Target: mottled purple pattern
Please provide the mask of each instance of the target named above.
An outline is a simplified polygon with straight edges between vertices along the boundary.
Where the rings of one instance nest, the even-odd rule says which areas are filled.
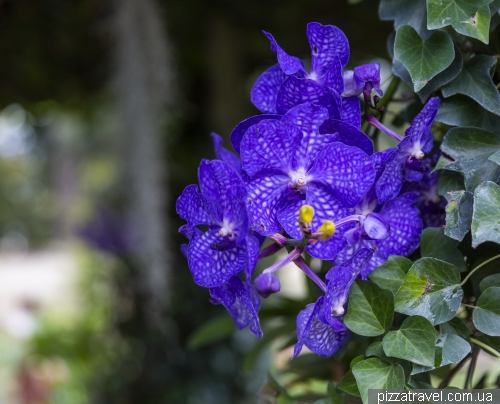
[[[271,46],[271,50],[277,53],[278,62],[283,72],[288,75],[294,74],[302,70],[305,74],[302,61],[295,57],[288,55],[277,43],[272,35],[268,32],[262,31],[266,37],[270,40]]]
[[[356,97],[342,97],[341,113],[341,117],[340,119],[350,124],[359,130],[361,127],[361,112],[359,99]]]
[[[330,117],[326,108],[308,103],[290,109],[282,118],[282,122],[287,122],[297,127],[302,131],[303,137],[299,147],[296,152],[294,158],[294,166],[309,169],[318,151],[327,144],[336,141],[338,136],[329,134],[322,135],[319,130],[324,121]]]
[[[223,147],[223,142],[222,138],[218,135],[213,132],[211,135],[217,159],[225,162],[235,169],[238,173],[241,169],[241,163],[239,158],[235,154]]]
[[[279,224],[276,216],[278,211],[282,208],[286,200],[289,178],[283,175],[273,175],[259,178],[250,182],[248,185],[249,198],[248,203],[248,209],[250,221],[250,229],[264,235],[269,235],[281,231],[281,227]]]
[[[335,99],[337,105],[341,106],[342,100],[341,94],[344,92],[344,81],[342,75],[342,65],[340,60],[338,56],[335,56],[332,62],[330,69],[327,71],[326,75],[319,79],[318,80],[319,83],[328,88],[332,93]]]
[[[392,200],[385,204],[379,213],[389,222],[390,228],[389,236],[385,240],[373,241],[364,241],[369,245],[378,247],[373,257],[379,259],[379,261],[370,260],[362,274],[363,278],[366,279],[367,275],[380,264],[380,260],[386,262],[389,256],[394,255],[409,256],[420,244],[420,238],[422,233],[423,227],[419,211],[416,207],[412,199],[402,196]]]
[[[373,169],[373,165],[368,155],[356,147],[348,146],[342,143],[337,142],[326,145],[319,153],[316,158],[315,164],[309,172],[314,182],[320,182],[329,186],[335,196],[344,204],[349,207],[354,207],[361,199],[370,188],[375,178],[375,173]]]
[[[231,133],[230,137],[232,145],[234,149],[237,153],[240,153],[240,147],[241,141],[246,131],[252,126],[258,123],[263,120],[268,119],[275,119],[279,120],[281,117],[281,115],[267,114],[262,115],[254,116],[242,121],[235,127]]]
[[[301,198],[301,194],[296,194],[293,198],[286,203],[285,207],[278,212],[278,220],[288,234],[299,240],[302,236],[298,222],[299,212],[300,207],[304,204],[312,206],[315,210],[315,215],[312,222],[312,226],[313,230],[317,230],[325,220],[330,220],[334,222],[348,215],[349,211],[342,203],[337,200],[327,188],[320,184],[311,184],[308,188],[305,198]],[[336,230],[332,238],[325,241],[319,241],[307,247],[306,251],[314,257],[320,259],[332,259],[345,245],[345,241],[343,235],[348,226],[342,226]]]
[[[246,236],[247,254],[247,262],[245,268],[246,281],[250,284],[253,273],[257,263],[260,247],[260,243],[258,239],[253,235],[249,234]]]
[[[355,146],[359,148],[369,155],[373,154],[374,147],[372,141],[369,137],[354,126],[342,120],[328,119],[320,126],[320,133],[338,133],[338,141],[350,146]]]
[[[273,174],[286,173],[292,169],[293,157],[303,137],[302,132],[295,126],[275,120],[264,120],[253,126],[248,129],[243,138],[241,144],[241,156],[243,168],[250,178],[254,179],[265,174]]]
[[[312,55],[312,66],[311,73],[321,78],[330,68],[332,63],[337,56],[344,67],[347,63],[349,58],[349,46],[348,41],[344,33],[337,27],[330,25],[323,26],[322,24],[316,22],[308,23],[307,30],[307,35],[311,47]]]
[[[373,255],[374,251],[368,248],[361,248],[350,260],[334,267],[326,274],[327,286],[327,290],[325,294],[323,308],[318,312],[319,317],[323,323],[328,324],[337,331],[345,330],[346,328],[341,321],[347,300],[349,291],[352,284],[361,272],[368,261]]]
[[[276,64],[261,74],[253,85],[251,92],[251,101],[261,112],[271,114],[276,114],[276,99],[278,91],[283,82],[287,79],[288,75],[284,73],[279,64]]]
[[[222,210],[220,204],[219,190],[218,190],[213,174],[213,172],[210,167],[210,161],[203,158],[198,169],[198,178],[202,195],[208,199],[212,205],[212,208],[217,219],[220,223],[222,220]]]
[[[181,195],[177,200],[176,205],[176,210],[179,215],[189,223],[187,225],[183,226],[184,232],[188,237],[191,237],[193,229],[198,225],[202,224],[207,225],[212,225],[217,224],[219,220],[214,211],[213,205],[210,202],[206,197],[198,192],[198,187],[193,184],[186,187]]]
[[[411,137],[414,143],[421,144],[423,153],[428,153],[432,149],[433,137],[431,132],[431,128],[439,108],[440,104],[440,97],[432,97],[426,104],[422,110],[413,120],[410,127],[406,131],[405,133],[407,137]]]
[[[304,103],[312,103],[326,107],[331,117],[336,119],[340,118],[340,111],[331,92],[321,85],[312,80],[298,78],[290,75],[287,80],[282,84],[277,94],[276,109],[278,114],[284,114],[291,108]]]
[[[353,77],[356,87],[362,89],[367,82],[371,82],[374,88],[377,88],[380,92],[380,86],[379,88],[380,80],[380,64],[376,63],[370,63],[372,64],[367,64],[360,66],[354,68],[354,73]]]
[[[211,246],[224,241],[224,238],[219,235],[217,230],[210,230],[198,236],[194,235],[189,244],[188,255],[188,264],[194,280],[199,285],[205,287],[214,287],[222,285],[226,282],[234,275],[242,271],[245,267],[247,263],[247,250],[245,245],[221,251],[211,248]]]
[[[293,359],[299,354],[304,344],[312,351],[323,357],[330,357],[346,342],[350,335],[350,331],[346,329],[342,331],[336,331],[329,325],[325,324],[318,319],[318,314],[323,304],[323,297],[320,297],[316,303],[307,305],[305,310],[302,310],[297,317],[297,335],[298,341],[294,349]]]
[[[253,297],[249,295],[248,289],[238,277],[233,276],[224,285],[210,289],[210,295],[224,306],[228,311],[231,317],[239,329],[242,329],[249,326],[251,332],[256,335],[262,338],[263,334],[261,329],[256,307],[252,301]]]

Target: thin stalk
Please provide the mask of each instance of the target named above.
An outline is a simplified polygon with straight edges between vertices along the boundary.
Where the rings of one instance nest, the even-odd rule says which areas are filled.
[[[472,342],[477,345],[493,354],[495,356],[499,358],[500,358],[500,352],[478,340],[473,338],[469,338],[471,342]]]
[[[471,389],[471,387],[473,376],[475,369],[478,356],[480,351],[478,346],[474,346],[471,359],[467,373],[467,376],[464,385],[464,389]]]
[[[451,370],[443,381],[439,384],[438,389],[442,389],[448,386],[448,385],[457,372],[458,372],[471,357],[471,354],[469,354],[461,361]]]
[[[389,86],[386,92],[381,100],[378,104],[379,108],[385,106],[390,102],[392,101],[392,98],[398,87],[401,80],[399,77],[395,76],[394,75]]]
[[[296,249],[295,249],[290,252],[288,256],[282,260],[274,264],[263,271],[263,273],[272,273],[276,271],[291,262],[295,259],[300,256],[301,252],[300,250]]]
[[[392,130],[388,128],[384,125],[378,120],[374,117],[370,116],[367,120],[368,123],[375,127],[379,130],[385,133],[391,137],[398,141],[403,141],[404,137]]]
[[[482,267],[492,261],[498,258],[500,258],[500,254],[499,254],[487,260],[479,265],[470,272],[466,277],[466,278],[458,285],[462,287],[468,280],[473,274],[475,272]]]
[[[461,303],[462,306],[467,307],[473,309],[474,309],[477,307],[475,306],[463,303]]]
[[[262,250],[259,254],[258,259],[261,259],[272,255],[279,251],[283,246],[274,243],[270,245]]]
[[[301,256],[300,256],[294,260],[294,262],[305,274],[323,290],[323,292],[326,292],[326,285],[319,277],[307,264]]]

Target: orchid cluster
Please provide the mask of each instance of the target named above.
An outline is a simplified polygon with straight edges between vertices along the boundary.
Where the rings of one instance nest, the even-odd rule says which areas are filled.
[[[301,60],[286,53],[269,33],[265,32],[279,61],[258,78],[251,91],[251,100],[262,113],[238,124],[231,134],[232,146],[239,156],[224,148],[220,137],[212,134],[217,160],[203,160],[198,168],[199,186],[189,184],[177,201],[177,213],[188,222],[180,230],[190,242],[182,247],[195,283],[210,290],[211,302],[223,304],[239,328],[249,327],[252,333],[262,336],[258,314],[261,298],[280,291],[280,284],[275,272],[289,263],[295,263],[323,292],[316,302],[308,305],[297,317],[297,342],[294,358],[304,346],[324,357],[332,356],[348,339],[350,332],[343,322],[349,290],[355,278],[367,279],[368,274],[392,255],[409,256],[419,245],[423,226],[416,200],[425,205],[433,186],[425,156],[431,151],[433,143],[431,128],[440,103],[437,97],[430,99],[402,137],[372,117],[367,118],[370,124],[400,142],[396,148],[375,152],[372,140],[361,129],[361,98],[366,109],[375,108],[383,95],[380,85],[380,66],[375,63],[344,70],[349,58],[349,44],[343,32],[335,26],[309,23],[307,33],[312,53],[311,71],[307,73]],[[273,264],[254,279],[253,274],[258,259],[274,254],[283,247],[289,252],[286,258]],[[333,263],[324,280],[307,265],[306,253],[312,257]]]

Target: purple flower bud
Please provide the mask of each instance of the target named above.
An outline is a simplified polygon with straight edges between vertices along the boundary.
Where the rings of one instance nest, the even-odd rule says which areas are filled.
[[[364,230],[368,239],[377,240],[382,240],[388,238],[389,228],[389,224],[387,220],[381,215],[377,213],[372,212],[367,215],[365,220],[363,224]]]
[[[254,284],[257,291],[262,297],[267,298],[270,294],[279,292],[280,288],[280,283],[278,278],[274,274],[270,273],[262,273],[255,279]]]

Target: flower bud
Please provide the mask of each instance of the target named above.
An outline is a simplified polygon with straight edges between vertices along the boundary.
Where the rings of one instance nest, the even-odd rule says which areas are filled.
[[[280,288],[280,283],[278,278],[274,274],[270,273],[262,273],[254,280],[254,285],[257,291],[262,297],[267,298],[270,294],[279,292]]]

